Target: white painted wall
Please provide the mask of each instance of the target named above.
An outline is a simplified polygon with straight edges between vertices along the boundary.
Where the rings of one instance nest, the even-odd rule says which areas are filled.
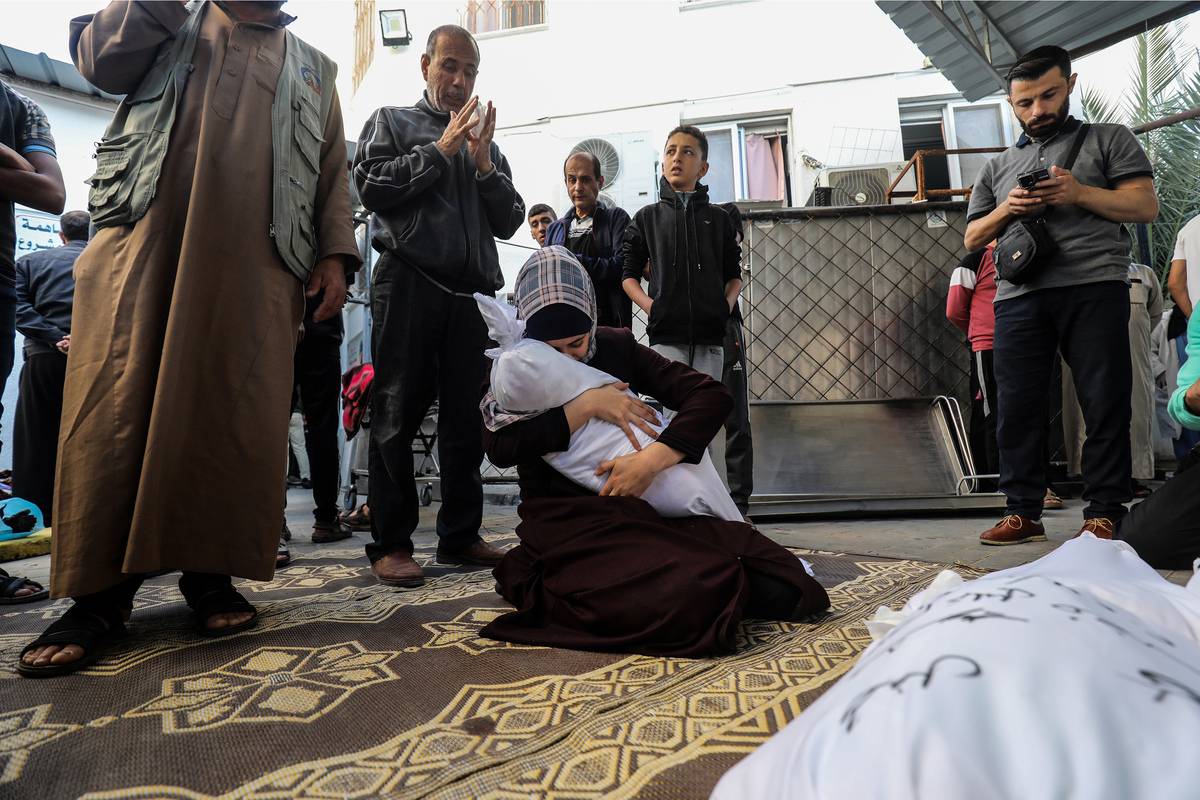
[[[776,114],[790,118],[792,197],[802,205],[817,176],[799,160],[804,152],[824,163],[835,126],[899,130],[898,98],[954,93],[953,87],[935,70],[921,70],[922,55],[873,3],[748,1],[684,5],[675,0],[597,3],[549,0],[545,27],[479,35],[481,62],[476,92],[498,108],[497,141],[512,166],[515,182],[528,207],[543,201],[565,211],[567,200],[560,167],[568,151],[582,138],[644,134],[647,163],[623,164],[650,183],[648,195],[625,192],[624,205],[630,213],[653,199],[655,161],[667,132],[681,122]],[[405,6],[414,44],[399,48],[376,47],[375,59],[357,93],[350,88],[350,65],[344,65],[340,77],[348,138],[354,138],[377,106],[413,104],[424,89],[418,62],[430,29],[459,21],[457,2],[421,2]],[[528,252],[513,246],[500,246],[502,265],[510,284]],[[533,245],[523,229],[512,238],[513,245]],[[893,160],[900,160],[902,148],[897,134]]]
[[[526,124],[543,118],[722,95],[738,96],[753,90],[920,68],[922,55],[873,3],[826,2],[803,3],[762,0],[685,5],[673,0],[598,3],[548,0],[546,25],[539,29],[483,34],[479,38],[482,59],[478,88],[480,95],[495,102],[502,113],[501,126]],[[406,6],[413,45],[401,48],[376,48],[375,64],[348,109],[347,120],[360,124],[376,105],[412,102],[422,89],[418,63],[428,32],[438,25],[459,22],[457,2],[420,2]],[[868,49],[853,46],[858,39],[873,43]]]

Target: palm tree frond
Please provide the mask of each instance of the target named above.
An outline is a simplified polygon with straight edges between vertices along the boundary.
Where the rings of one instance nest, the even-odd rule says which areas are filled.
[[[1120,106],[1118,102],[1110,101],[1102,92],[1089,86],[1085,86],[1081,92],[1080,99],[1083,113],[1087,121],[1095,123],[1123,123],[1124,119],[1120,112]]]

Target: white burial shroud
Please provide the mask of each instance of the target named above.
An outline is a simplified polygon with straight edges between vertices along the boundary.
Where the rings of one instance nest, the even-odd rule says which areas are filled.
[[[563,406],[587,390],[618,382],[615,377],[564,355],[543,342],[523,338],[524,326],[511,305],[477,293],[475,297],[496,347],[485,352],[493,360],[490,386],[500,408],[509,413],[534,413]],[[707,452],[698,465],[678,464],[660,473],[641,496],[663,517],[710,516],[737,522],[744,521],[714,467]],[[594,492],[599,492],[608,477],[594,475],[598,464],[636,451],[620,427],[594,417],[571,435],[568,450],[542,457],[565,477]],[[635,434],[643,448],[654,440],[635,428]],[[658,432],[665,426],[650,424]]]
[[[1200,578],[1194,576],[1187,588],[1168,583],[1123,542],[1100,540],[1087,533],[1033,563],[967,581],[947,571],[897,612],[884,610],[866,623],[875,640],[854,667],[800,716],[725,774],[712,793],[715,800],[854,798],[860,800],[1004,799],[1193,800],[1200,796],[1200,761],[1194,750],[1200,738]],[[776,701],[782,709],[794,700],[786,691]]]

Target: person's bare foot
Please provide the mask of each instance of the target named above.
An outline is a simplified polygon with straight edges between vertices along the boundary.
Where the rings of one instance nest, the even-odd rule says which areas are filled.
[[[22,658],[22,662],[30,666],[44,666],[64,664],[76,661],[83,657],[85,651],[77,645],[56,646],[52,645],[32,650]]]
[[[78,660],[84,656],[85,650],[77,645],[70,644],[64,646],[50,645],[32,650],[24,655],[21,662],[30,666],[43,666],[67,664]],[[131,615],[130,610],[122,610],[121,615],[122,621],[128,621]]]
[[[37,594],[45,594],[45,588],[37,582],[21,576],[11,576],[5,569],[0,569],[0,597],[6,597],[10,603],[22,598],[28,597]],[[10,587],[15,584],[24,584],[14,590]],[[12,594],[7,594],[10,590]]]
[[[205,627],[209,630],[217,630],[242,624],[250,620],[255,614],[247,612],[234,612],[232,613],[221,613],[210,615],[205,621]]]

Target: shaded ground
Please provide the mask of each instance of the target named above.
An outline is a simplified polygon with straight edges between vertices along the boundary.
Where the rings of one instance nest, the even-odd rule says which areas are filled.
[[[48,681],[23,680],[14,674],[18,650],[71,602],[67,600],[8,607],[0,616],[0,798],[82,797],[86,800],[311,800],[354,797],[502,800],[535,796],[555,800],[670,800],[706,797],[721,774],[808,707],[849,668],[872,640],[862,621],[882,605],[897,607],[932,580],[947,564],[795,548],[809,559],[830,596],[831,611],[803,620],[745,620],[739,628],[736,652],[718,657],[687,659],[531,647],[485,639],[479,630],[509,607],[495,593],[491,571],[435,564],[432,507],[423,513],[414,555],[426,569],[427,585],[412,590],[381,586],[369,575],[361,536],[331,545],[311,545],[305,494],[292,493],[291,524],[296,536],[293,562],[268,582],[238,582],[261,613],[258,627],[221,640],[199,636],[170,575],[149,579],[138,594],[129,636],[114,643],[101,661],[79,674]],[[502,547],[515,545],[513,508],[490,507],[484,537]],[[43,578],[45,557],[17,566]],[[971,578],[981,571],[958,565],[959,573]]]
[[[1043,519],[1050,541],[1005,547],[988,547],[978,544],[978,534],[995,523],[995,515],[967,515],[924,517],[898,517],[875,519],[828,519],[816,521],[762,519],[758,524],[762,531],[784,545],[856,554],[945,563],[959,563],[989,570],[1003,569],[1032,561],[1051,551],[1076,533],[1082,523],[1080,500],[1067,500],[1065,509],[1046,513]],[[311,497],[307,491],[293,489],[289,491],[288,522],[294,536],[292,546],[294,554],[304,554],[320,547],[311,544]],[[8,562],[4,566],[11,574],[27,576],[43,582],[49,577],[49,556]],[[507,528],[515,524],[515,508],[489,505],[485,507],[485,526]],[[437,503],[422,511],[421,528],[431,527],[438,507]],[[1185,583],[1191,575],[1184,571],[1164,572],[1164,576],[1176,583]],[[351,540],[338,543],[338,547],[367,543],[370,535],[359,533]]]

